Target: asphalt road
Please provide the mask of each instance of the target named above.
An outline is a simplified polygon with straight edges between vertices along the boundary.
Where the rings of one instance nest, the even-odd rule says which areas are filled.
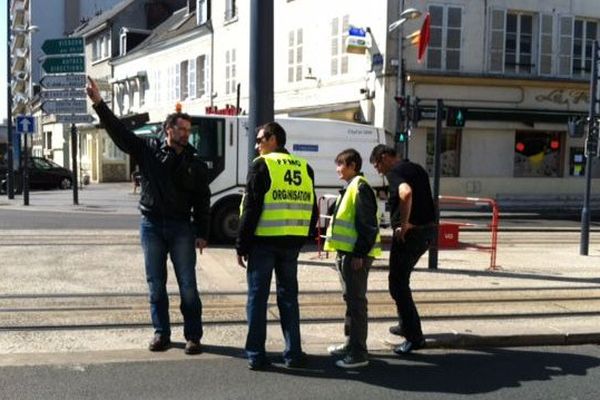
[[[358,371],[344,371],[333,367],[333,359],[328,356],[311,356],[307,368],[299,370],[287,370],[277,363],[265,372],[249,371],[239,349],[213,346],[207,346],[205,354],[185,360],[8,367],[0,368],[1,398],[28,399],[147,399],[326,399],[330,400],[367,399],[461,399],[468,395],[470,399],[554,399],[591,400],[597,398],[600,375],[600,346],[589,346],[489,349],[479,351],[441,350],[425,350],[403,358],[384,354],[374,355],[369,367]]]
[[[13,229],[17,230],[46,229],[54,229],[58,230],[65,229],[137,229],[139,224],[140,215],[128,215],[82,211],[69,213],[38,211],[0,209],[0,230]]]
[[[119,214],[81,207],[76,211],[70,212],[62,212],[32,211],[25,209],[4,209],[0,208],[0,230],[7,229],[90,229],[138,229],[139,215],[135,214]],[[516,214],[502,215],[498,226],[501,231],[523,230],[527,231],[546,230],[580,230],[581,222],[576,216],[566,215],[561,218],[557,217],[547,217],[537,214],[526,213]],[[471,223],[477,226],[460,229],[467,229],[486,230],[485,226],[491,222],[489,216],[471,213],[444,213],[441,220]],[[600,230],[600,220],[590,222],[591,230]]]

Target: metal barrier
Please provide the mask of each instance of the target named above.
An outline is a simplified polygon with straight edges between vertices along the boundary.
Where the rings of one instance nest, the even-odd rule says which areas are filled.
[[[317,257],[322,259],[322,251],[325,235],[328,223],[324,223],[332,220],[332,216],[327,213],[328,211],[335,202],[337,198],[337,195],[329,194],[324,194],[318,198],[317,203],[318,216],[316,229],[317,229],[316,241],[317,245]],[[328,258],[328,252],[325,252],[325,258]],[[322,212],[323,209],[325,213]]]
[[[474,206],[486,206],[491,208],[492,216],[491,223],[485,225],[461,222],[445,221],[440,221],[440,236],[444,235],[443,225],[452,226],[456,231],[456,239],[458,243],[458,231],[461,226],[470,227],[479,227],[484,226],[490,229],[491,235],[491,242],[489,246],[485,246],[469,244],[468,247],[472,247],[476,250],[486,251],[490,251],[490,265],[489,270],[494,270],[498,269],[496,264],[497,246],[499,218],[499,212],[497,204],[495,200],[490,198],[461,197],[455,196],[445,196],[439,195],[440,209],[442,204],[447,205]]]
[[[445,220],[440,222],[439,226],[438,245],[438,249],[456,248],[461,247],[458,240],[458,235],[461,227],[479,227],[483,226],[490,229],[491,235],[491,242],[489,246],[462,243],[462,247],[468,247],[477,250],[490,252],[490,263],[489,270],[494,270],[498,269],[496,262],[499,218],[499,212],[497,203],[494,199],[488,198],[463,197],[453,196],[445,196],[439,195],[440,209],[442,205],[479,206],[486,206],[491,208],[492,218],[491,223],[486,225],[470,223]],[[317,201],[317,206],[319,217],[317,220],[317,233],[316,237],[317,251],[317,258],[323,258],[323,253],[325,253],[325,258],[328,258],[328,252],[323,251],[323,246],[327,224],[333,217],[327,213],[336,200],[338,195],[326,194],[319,197]]]

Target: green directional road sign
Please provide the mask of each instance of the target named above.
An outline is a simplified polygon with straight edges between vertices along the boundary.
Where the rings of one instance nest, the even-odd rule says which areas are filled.
[[[43,52],[47,55],[76,54],[84,53],[84,43],[83,38],[79,37],[77,38],[63,38],[51,39],[45,40],[42,46]]]
[[[48,58],[43,62],[42,67],[45,72],[50,74],[55,73],[77,73],[85,71],[85,61],[84,56],[69,56],[65,57],[56,57]]]

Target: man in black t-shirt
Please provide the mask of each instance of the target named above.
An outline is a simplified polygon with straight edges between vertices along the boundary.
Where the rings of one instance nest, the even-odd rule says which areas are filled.
[[[410,287],[410,277],[416,263],[429,247],[435,232],[434,226],[435,220],[434,205],[428,175],[422,166],[412,162],[398,158],[393,147],[378,144],[372,151],[370,161],[379,173],[386,176],[389,184],[389,193],[388,202],[390,209],[393,234],[389,263],[389,291],[396,303],[399,320],[399,324],[390,328],[390,333],[403,336],[407,339],[393,350],[398,354],[406,354],[423,347],[425,343],[421,327],[420,318],[413,299]]]

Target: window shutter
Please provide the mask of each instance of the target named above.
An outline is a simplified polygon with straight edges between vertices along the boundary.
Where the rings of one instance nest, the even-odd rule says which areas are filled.
[[[553,71],[553,16],[549,14],[543,14],[540,18],[540,43],[539,66],[539,71],[541,75],[551,75]]]
[[[559,40],[558,71],[558,75],[563,76],[570,76],[572,68],[572,54],[573,32],[573,17],[569,16],[561,16],[559,20]]]
[[[506,11],[494,9],[491,13],[491,22],[489,63],[489,71],[492,72],[502,73],[504,70],[504,54],[505,32],[505,27]]]

